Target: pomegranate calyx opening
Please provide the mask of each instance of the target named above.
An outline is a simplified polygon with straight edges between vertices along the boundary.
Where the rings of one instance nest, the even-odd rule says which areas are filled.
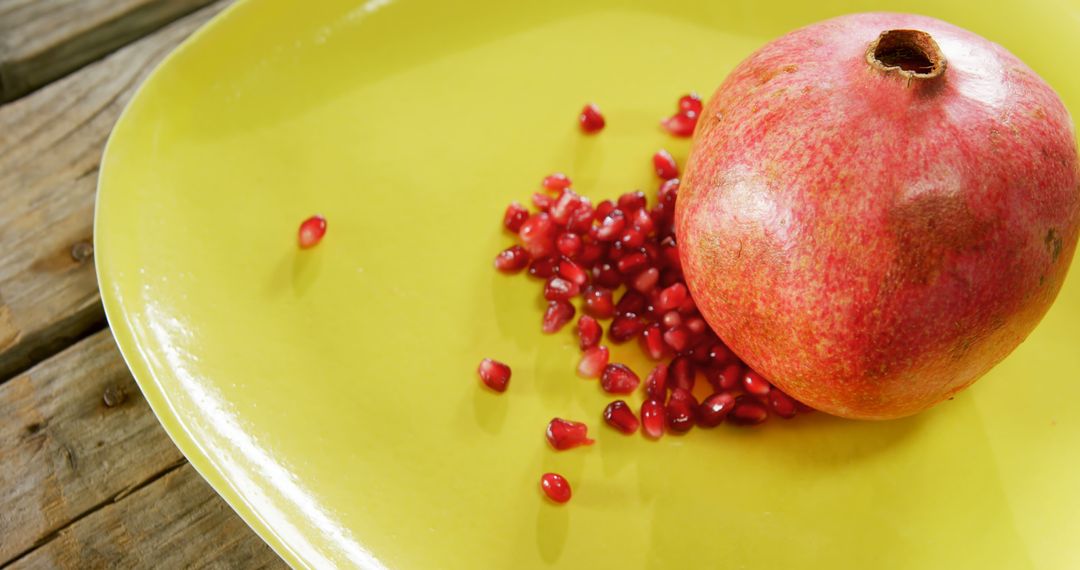
[[[923,31],[908,29],[897,29],[882,32],[867,48],[866,59],[871,66],[887,74],[895,74],[907,80],[928,80],[941,76],[946,70],[946,60],[940,48],[931,35]]]

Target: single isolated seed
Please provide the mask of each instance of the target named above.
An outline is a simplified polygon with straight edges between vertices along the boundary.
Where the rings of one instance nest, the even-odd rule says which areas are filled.
[[[327,221],[322,215],[314,215],[303,221],[299,227],[298,234],[298,244],[301,249],[311,248],[319,243],[325,234],[327,227]]]
[[[501,393],[505,391],[509,382],[511,375],[511,370],[509,366],[501,362],[488,358],[484,358],[480,363],[478,367],[478,373],[484,384],[493,390]]]
[[[593,134],[603,129],[605,125],[605,120],[598,106],[593,103],[588,103],[582,110],[579,116],[579,123],[582,131],[588,134]]]
[[[587,424],[558,418],[553,418],[549,423],[546,430],[546,436],[548,441],[554,449],[561,451],[570,449],[581,446],[592,445],[595,441],[587,436],[588,427]]]
[[[566,174],[560,172],[556,172],[544,178],[542,182],[542,187],[547,190],[557,192],[570,187],[573,184]]]
[[[542,475],[540,485],[542,490],[547,497],[556,503],[562,504],[570,500],[572,493],[570,485],[564,477],[555,473],[546,473]]]

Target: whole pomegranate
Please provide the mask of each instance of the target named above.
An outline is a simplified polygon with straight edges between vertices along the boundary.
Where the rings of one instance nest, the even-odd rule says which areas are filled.
[[[770,43],[739,64],[703,109],[677,203],[676,228],[685,275],[702,314],[718,334],[742,359],[788,393],[815,408],[843,417],[871,419],[897,418],[921,411],[971,384],[1012,351],[1031,332],[1058,294],[1076,245],[1080,215],[1080,177],[1075,136],[1067,110],[1051,88],[1006,49],[949,23],[916,15],[869,13],[840,17],[802,28]]]

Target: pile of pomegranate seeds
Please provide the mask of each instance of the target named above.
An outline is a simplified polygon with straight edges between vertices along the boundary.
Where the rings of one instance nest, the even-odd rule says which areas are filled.
[[[325,234],[327,226],[326,219],[320,215],[314,215],[302,222],[298,231],[298,243],[300,248],[305,249],[312,247],[319,243]]]
[[[674,211],[679,185],[678,163],[667,150],[659,150],[651,159],[660,182],[653,206],[644,193],[636,190],[594,205],[589,198],[575,193],[571,179],[564,172],[548,175],[531,199],[533,211],[514,201],[505,210],[502,225],[520,241],[495,255],[495,269],[508,274],[523,272],[542,283],[542,295],[547,304],[539,325],[543,334],[556,334],[578,317],[574,330],[582,355],[576,370],[580,377],[599,380],[600,389],[609,394],[629,395],[642,386],[643,396],[639,417],[624,399],[612,400],[603,411],[603,420],[616,431],[629,435],[640,429],[647,438],[658,439],[666,433],[684,433],[696,427],[711,428],[726,422],[743,426],[760,424],[773,415],[788,419],[811,409],[792,399],[738,359],[711,330],[698,311],[683,276],[673,224]],[[557,418],[550,421],[546,434],[551,447],[559,451],[592,444],[586,424]],[[626,364],[610,362],[610,351],[603,343],[605,328],[607,342],[619,344],[635,340],[647,358],[658,362],[644,380]],[[695,93],[681,97],[678,112],[662,124],[674,136],[691,137],[703,104]],[[485,385],[504,392],[511,372],[506,365],[485,358],[479,369]],[[542,476],[541,489],[556,503],[569,501],[570,485],[559,474],[547,473]],[[596,133],[605,125],[597,106],[588,104],[578,118],[585,133]],[[709,388],[701,402],[692,393],[702,377]],[[582,314],[578,316],[573,301],[578,299]]]

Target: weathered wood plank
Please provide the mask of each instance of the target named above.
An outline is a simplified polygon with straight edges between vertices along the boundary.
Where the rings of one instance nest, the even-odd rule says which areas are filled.
[[[183,457],[159,425],[122,360],[108,329],[93,335],[0,387],[0,544],[0,566],[49,539],[51,535],[75,519],[111,501],[182,461]]]
[[[0,0],[0,103],[15,99],[113,51],[212,1],[208,0]]]
[[[184,464],[117,503],[108,505],[78,521],[58,534],[56,538],[13,563],[11,569],[49,568],[287,568],[283,561],[242,522],[188,464]]]
[[[117,117],[139,83],[164,55],[225,6],[223,1],[200,10],[24,98],[0,107],[0,382],[38,362],[95,328],[100,328],[104,320],[92,263],[91,234],[97,171],[104,143]]]

